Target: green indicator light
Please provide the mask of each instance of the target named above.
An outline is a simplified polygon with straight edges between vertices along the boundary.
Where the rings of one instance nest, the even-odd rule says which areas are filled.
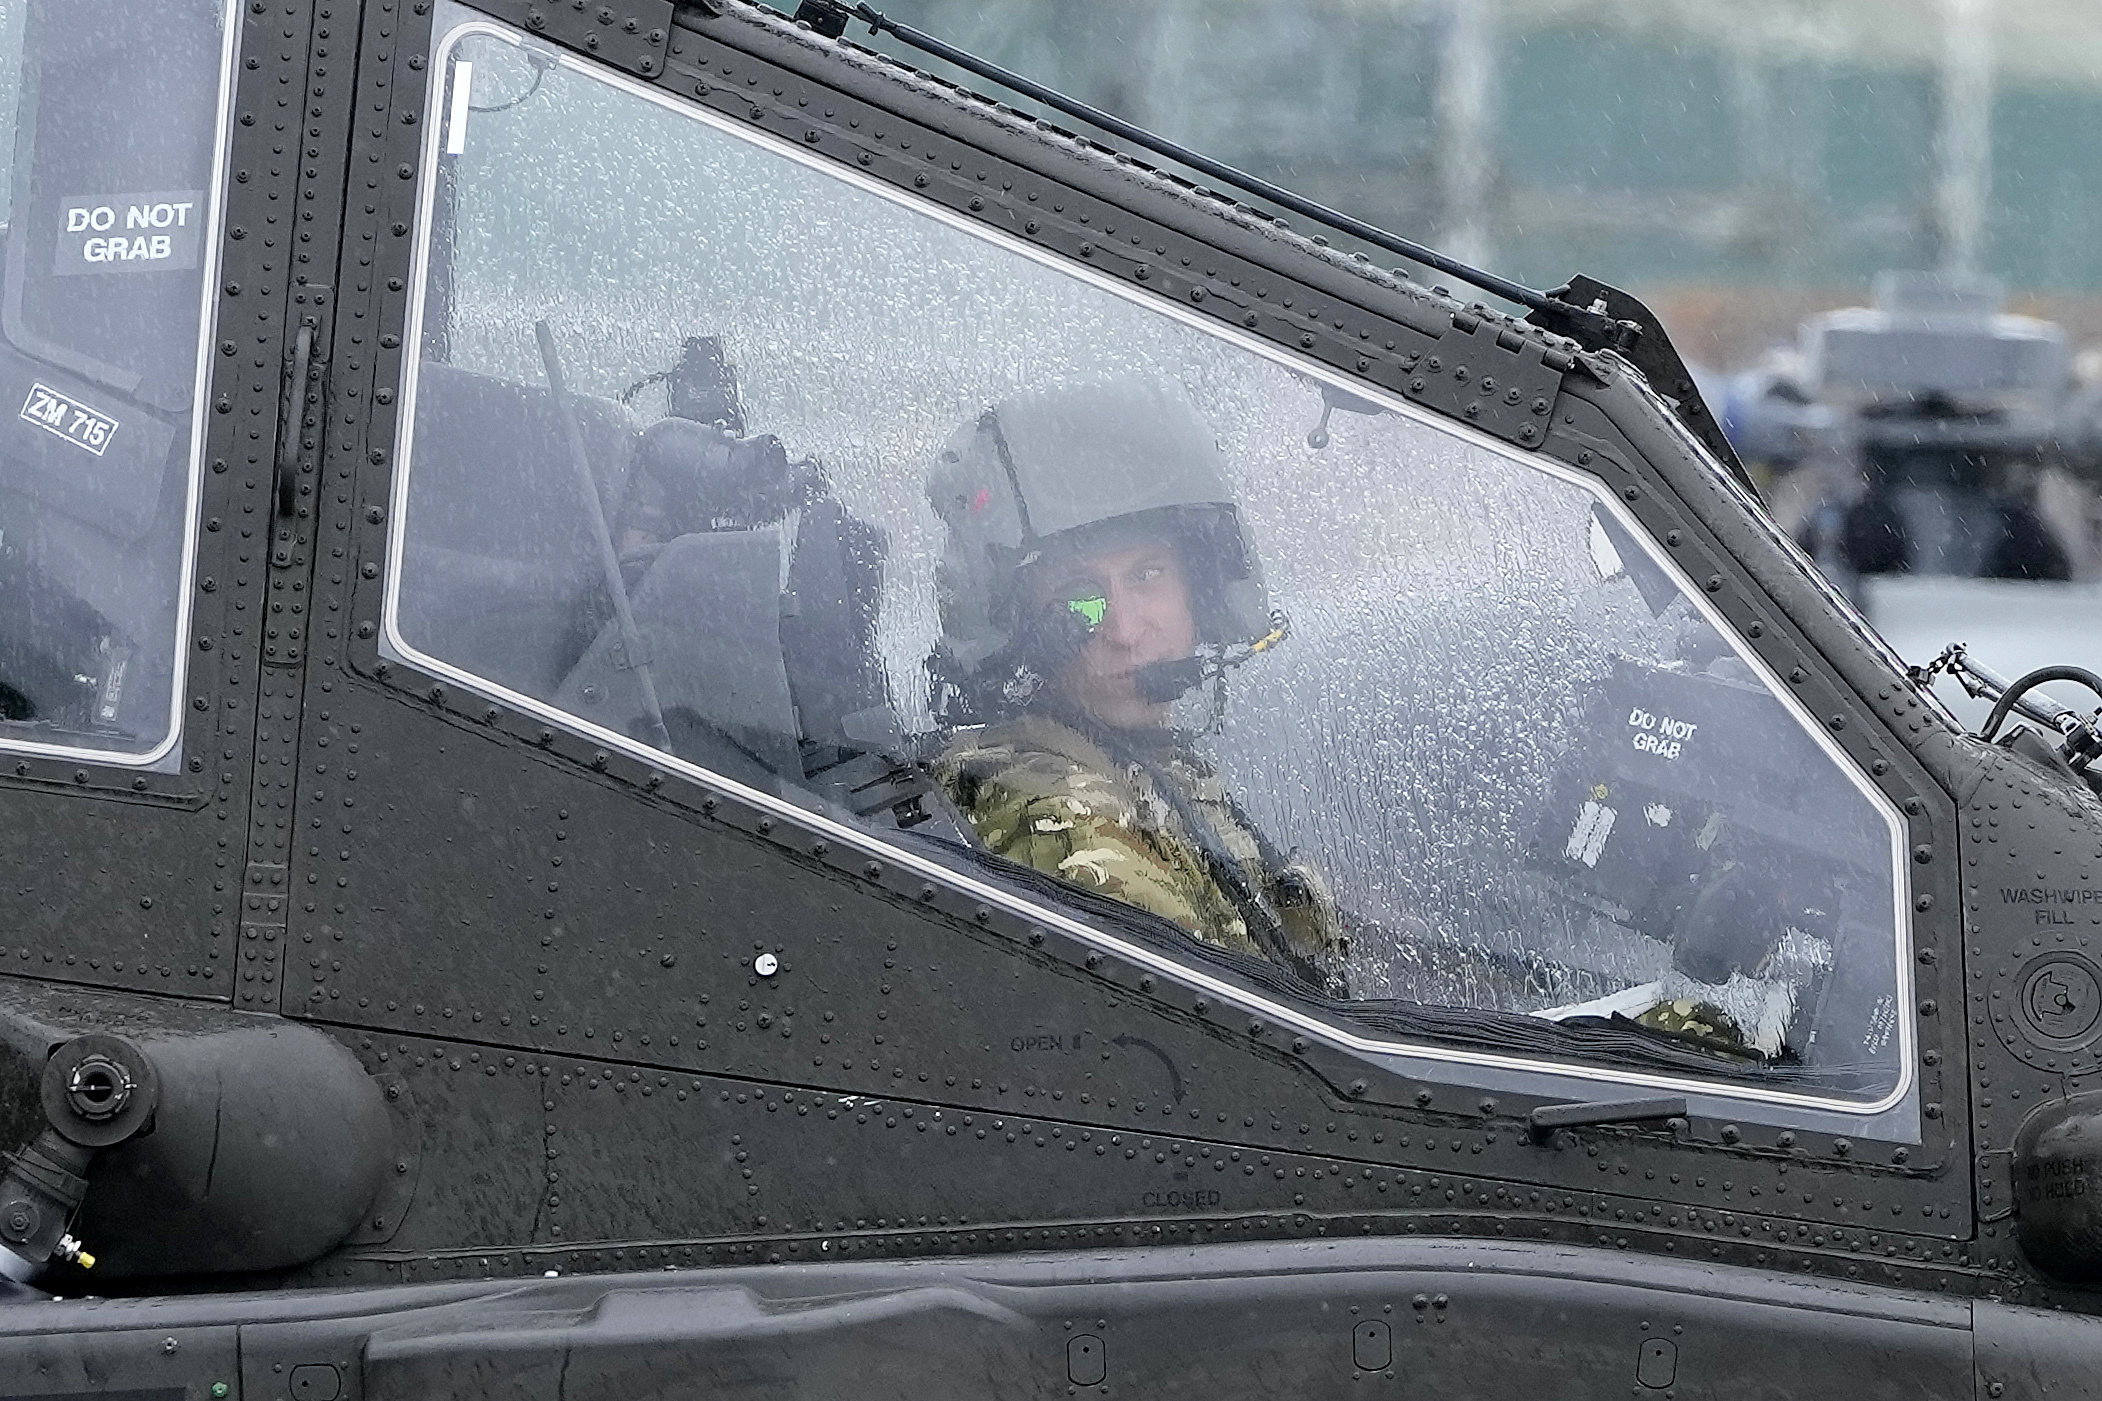
[[[1067,605],[1072,612],[1083,619],[1091,629],[1099,627],[1102,623],[1107,611],[1107,599],[1098,596],[1069,600]]]
[[[211,1385],[210,1393],[213,1398],[225,1398],[229,1393],[230,1388],[226,1382],[215,1382]]]

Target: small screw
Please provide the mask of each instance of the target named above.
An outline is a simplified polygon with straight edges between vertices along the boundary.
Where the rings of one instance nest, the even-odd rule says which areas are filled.
[[[779,971],[779,961],[776,955],[772,953],[762,953],[755,958],[752,965],[754,972],[761,977],[772,977]]]

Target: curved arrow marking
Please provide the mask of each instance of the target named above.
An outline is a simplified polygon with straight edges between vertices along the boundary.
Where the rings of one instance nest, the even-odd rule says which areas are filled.
[[[1160,1060],[1169,1077],[1171,1097],[1175,1103],[1180,1104],[1184,1097],[1184,1088],[1178,1068],[1165,1051],[1151,1041],[1128,1035],[1119,1035],[1111,1038],[1112,1043],[1121,1047],[1142,1049]]]

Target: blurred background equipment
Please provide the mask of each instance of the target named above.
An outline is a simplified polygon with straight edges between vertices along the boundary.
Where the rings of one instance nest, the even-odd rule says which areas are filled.
[[[1988,278],[1892,271],[1877,278],[1873,305],[1823,312],[1804,321],[1797,347],[1780,350],[1726,388],[1726,413],[1742,452],[1754,450],[1772,478],[1773,513],[1841,585],[1855,592],[1864,578],[1897,574],[2064,581],[2091,566],[2094,551],[2083,517],[2092,500],[2060,467],[2056,422],[2066,400],[2066,335],[2055,323],[2004,313],[2002,288]]]
[[[1924,662],[1949,641],[1968,641],[1996,664],[2021,673],[2051,658],[2091,654],[2097,620],[2097,565],[2094,431],[2081,422],[2089,396],[2071,392],[2066,333],[2054,322],[2004,312],[2004,291],[1995,279],[1960,273],[1888,272],[1877,277],[1871,306],[1820,312],[1804,320],[1796,346],[1780,348],[1721,386],[1726,426],[1741,454],[1758,465],[1774,515],[1910,661]],[[1973,722],[1976,700],[1958,691],[1946,697]]]

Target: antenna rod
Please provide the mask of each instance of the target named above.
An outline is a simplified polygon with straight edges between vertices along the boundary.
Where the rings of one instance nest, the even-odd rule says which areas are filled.
[[[635,676],[651,743],[669,754],[673,748],[650,667],[650,660],[633,613],[581,427],[567,385],[549,321],[537,320],[534,328],[551,396],[585,502],[601,565],[601,572],[616,614],[626,666]]]

